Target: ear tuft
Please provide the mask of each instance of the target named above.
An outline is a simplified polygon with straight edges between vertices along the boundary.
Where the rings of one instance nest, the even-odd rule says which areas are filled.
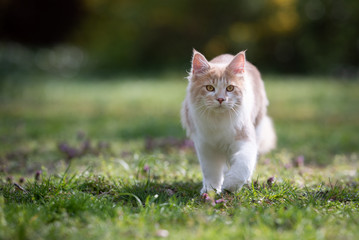
[[[207,71],[210,67],[209,63],[208,62],[204,56],[200,53],[194,49],[193,50],[192,67],[192,71],[191,69],[192,74],[201,74]]]
[[[246,62],[245,51],[242,51],[236,55],[231,62],[227,67],[228,70],[235,74],[240,74],[244,73],[244,70]]]

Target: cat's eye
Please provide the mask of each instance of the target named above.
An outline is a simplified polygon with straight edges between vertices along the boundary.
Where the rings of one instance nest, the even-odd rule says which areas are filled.
[[[228,92],[232,92],[234,90],[234,86],[233,85],[229,85],[228,87],[227,85],[226,91]]]
[[[216,89],[211,85],[206,85],[206,90],[212,92]]]

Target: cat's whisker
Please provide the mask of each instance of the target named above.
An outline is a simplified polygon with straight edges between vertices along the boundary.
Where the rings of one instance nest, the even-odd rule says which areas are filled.
[[[201,117],[205,117],[205,116],[208,112],[208,108],[204,105],[200,105],[198,106],[197,104],[196,108],[196,112],[198,112],[200,117],[203,118]]]
[[[237,118],[241,115],[240,114],[238,110],[234,107],[232,107],[231,110],[232,114],[233,112]]]
[[[234,124],[237,124],[235,123],[242,120],[239,119],[241,119],[239,110],[235,108],[231,108],[230,114],[231,122],[233,121],[232,118],[232,114],[234,119]]]
[[[234,112],[230,111],[229,112],[230,122],[232,126],[234,123],[234,122],[232,118],[232,113]]]
[[[239,103],[235,103],[235,106],[234,104],[233,108],[237,113],[239,113],[241,105]]]

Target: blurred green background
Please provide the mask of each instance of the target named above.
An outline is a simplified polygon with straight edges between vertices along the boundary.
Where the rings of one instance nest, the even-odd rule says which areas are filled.
[[[204,53],[209,59],[225,52],[234,53],[247,48],[247,57],[263,71],[273,73],[294,73],[298,74],[315,73],[350,79],[359,77],[359,1],[355,0],[338,1],[332,0],[231,0],[227,1],[211,0],[78,0],[0,0],[0,73],[42,71],[70,76],[82,71],[101,74],[124,72],[156,72],[165,70],[182,71],[190,68],[190,59],[193,47]]]
[[[29,174],[42,165],[48,166],[62,158],[60,146],[63,142],[71,142],[80,131],[93,143],[110,142],[113,146],[114,156],[130,151],[127,145],[135,144],[135,152],[147,152],[146,145],[153,145],[159,139],[169,144],[185,139],[185,134],[181,127],[179,113],[187,83],[185,79],[190,63],[193,47],[202,52],[209,59],[219,54],[237,52],[247,48],[247,58],[256,65],[262,73],[270,103],[269,112],[274,121],[279,139],[277,153],[288,151],[294,157],[304,155],[307,162],[319,164],[330,164],[342,153],[356,160],[358,151],[359,107],[359,1],[303,0],[202,1],[146,0],[0,0],[0,170],[6,174],[21,171]],[[15,163],[26,162],[22,169]]]

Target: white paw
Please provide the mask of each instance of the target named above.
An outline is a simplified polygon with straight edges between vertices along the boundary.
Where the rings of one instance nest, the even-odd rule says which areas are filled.
[[[204,193],[207,193],[207,188],[204,186],[203,186],[200,192],[202,196]]]
[[[201,190],[200,192],[202,196],[203,193],[208,193],[212,191],[217,192],[215,193],[219,194],[221,193],[221,189],[220,187],[216,189],[212,187],[209,187],[204,185]]]
[[[222,189],[231,192],[235,192],[241,189],[245,182],[240,180],[241,179],[236,178],[232,176],[229,175],[225,177],[222,187]]]

